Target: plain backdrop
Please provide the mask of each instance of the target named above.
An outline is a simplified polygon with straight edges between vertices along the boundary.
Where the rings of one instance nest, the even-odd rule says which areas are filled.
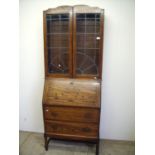
[[[20,119],[19,126],[20,130],[38,132],[44,132],[42,108],[42,100],[44,81],[44,61],[43,28],[43,10],[47,10],[49,8],[56,7],[62,5],[75,5],[82,4],[99,7],[105,9],[104,32],[104,44],[103,67],[102,95],[102,99],[100,133],[100,137],[106,139],[129,140],[134,140],[135,122],[134,109],[135,103],[134,94],[134,0],[62,0],[64,1],[58,0],[20,0],[20,97],[19,101],[20,105]]]

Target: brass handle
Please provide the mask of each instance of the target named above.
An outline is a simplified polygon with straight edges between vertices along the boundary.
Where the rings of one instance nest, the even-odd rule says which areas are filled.
[[[46,109],[46,113],[47,112],[50,110]]]

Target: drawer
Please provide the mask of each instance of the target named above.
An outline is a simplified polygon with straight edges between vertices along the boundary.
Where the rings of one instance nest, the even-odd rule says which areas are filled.
[[[47,119],[50,120],[66,121],[79,122],[87,122],[98,123],[99,121],[99,109],[86,108],[64,107],[56,107],[52,106],[54,107],[44,107],[44,114],[46,121]]]
[[[57,135],[63,135],[84,137],[98,137],[98,125],[93,123],[75,123],[69,122],[53,121],[45,121],[45,127],[46,133],[54,135],[54,134]]]

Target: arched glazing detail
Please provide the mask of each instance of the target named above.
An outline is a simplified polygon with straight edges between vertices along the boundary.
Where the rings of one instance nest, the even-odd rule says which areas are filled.
[[[62,74],[66,73],[66,75],[69,71],[69,32],[69,14],[48,14],[46,15],[47,29],[47,41],[48,59],[48,72],[51,73],[55,73]]]
[[[77,14],[76,15],[76,73],[79,74],[89,74],[98,75],[99,73],[98,69],[99,63],[98,65],[99,59],[99,50],[100,32],[100,14],[98,13],[79,13]]]

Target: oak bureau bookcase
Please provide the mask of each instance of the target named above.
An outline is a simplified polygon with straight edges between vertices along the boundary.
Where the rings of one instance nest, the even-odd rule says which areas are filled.
[[[74,6],[62,6],[46,10],[43,15],[44,25],[44,44],[45,66],[45,81],[43,99],[43,107],[44,125],[45,149],[48,150],[48,144],[51,139],[71,140],[83,142],[88,142],[96,144],[96,155],[98,155],[99,145],[99,129],[100,119],[101,97],[101,87],[102,65],[103,36],[103,21],[104,23],[103,9],[96,7],[91,7],[84,5],[78,5]]]

